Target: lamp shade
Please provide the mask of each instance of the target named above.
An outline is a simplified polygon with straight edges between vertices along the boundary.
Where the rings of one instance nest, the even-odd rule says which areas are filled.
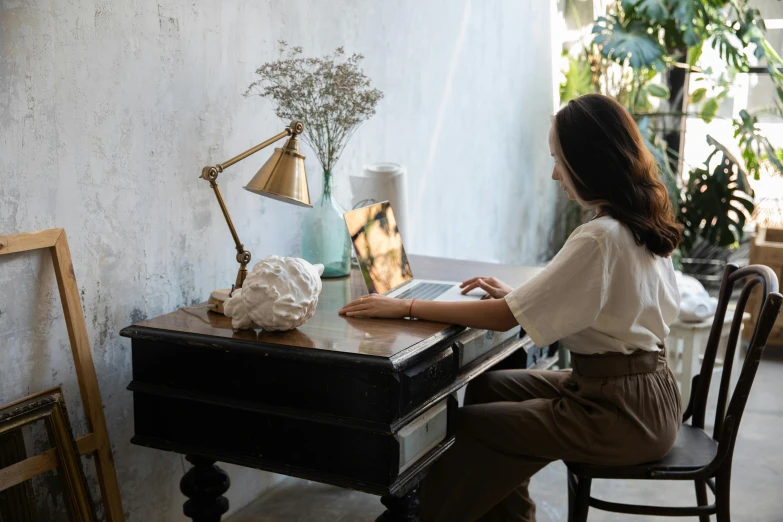
[[[299,153],[299,141],[295,138],[289,138],[282,148],[276,148],[273,154],[244,188],[251,192],[271,198],[300,206],[311,207],[304,161],[305,156]]]

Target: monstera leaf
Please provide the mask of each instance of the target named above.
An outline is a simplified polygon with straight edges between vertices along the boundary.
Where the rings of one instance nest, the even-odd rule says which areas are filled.
[[[742,150],[743,159],[748,170],[753,175],[755,179],[759,179],[759,175],[762,167],[765,161],[780,174],[783,174],[783,165],[777,155],[777,151],[767,138],[761,132],[757,125],[758,121],[757,116],[751,114],[744,110],[740,110],[740,120],[734,120],[735,131],[734,136],[739,139],[739,144]]]
[[[720,56],[729,66],[739,70],[746,70],[748,66],[748,59],[744,51],[742,46],[738,45],[742,42],[737,39],[734,31],[731,27],[719,24],[715,24],[711,36],[711,46],[718,52]]]
[[[741,164],[731,152],[723,145],[710,135],[707,135],[706,139],[707,143],[715,149],[708,158],[706,162],[709,162],[713,155],[718,152],[728,159],[731,164],[737,166],[737,174],[736,179],[737,189],[750,195],[753,196],[754,194],[746,172],[741,168]]]
[[[600,48],[602,55],[619,63],[623,63],[628,58],[631,68],[638,69],[644,67],[650,67],[661,71],[665,66],[663,59],[665,51],[658,41],[655,35],[647,32],[648,26],[641,21],[631,21],[625,27],[617,15],[608,15],[598,19],[593,27],[594,41]]]
[[[662,21],[669,17],[669,12],[666,0],[622,0],[622,7],[626,12],[634,10],[639,14],[653,21]]]
[[[747,177],[737,161],[725,148],[708,135],[708,142],[715,147],[703,166],[691,171],[681,206],[680,219],[684,227],[683,249],[688,252],[698,239],[702,238],[714,246],[727,247],[733,245],[741,239],[747,218],[754,210],[753,193],[747,182]]]

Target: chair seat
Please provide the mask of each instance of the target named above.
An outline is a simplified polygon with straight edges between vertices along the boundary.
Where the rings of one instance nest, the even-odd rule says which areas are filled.
[[[654,472],[663,471],[690,471],[702,468],[712,462],[717,453],[718,443],[703,430],[683,423],[680,428],[674,445],[667,455],[657,461],[637,465],[621,466],[605,466],[567,462],[566,464],[571,472],[578,476],[596,478],[651,479]]]

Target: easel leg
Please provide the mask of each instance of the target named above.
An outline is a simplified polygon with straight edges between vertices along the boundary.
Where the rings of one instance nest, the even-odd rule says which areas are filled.
[[[185,458],[194,465],[183,477],[180,483],[180,488],[183,494],[189,498],[184,504],[183,513],[195,522],[220,522],[222,515],[228,511],[229,504],[227,499],[221,495],[229,489],[230,483],[229,476],[215,464],[215,459],[193,455],[189,455]]]
[[[418,511],[419,504],[418,495],[418,486],[417,486],[404,495],[399,497],[395,496],[381,496],[381,502],[387,509],[375,522],[420,522]]]

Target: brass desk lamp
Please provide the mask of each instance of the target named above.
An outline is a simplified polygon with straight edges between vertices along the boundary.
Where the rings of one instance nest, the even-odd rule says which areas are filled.
[[[244,247],[239,238],[216,181],[219,174],[225,169],[285,137],[290,137],[282,148],[276,148],[273,154],[244,188],[251,192],[271,198],[300,206],[311,207],[304,162],[305,157],[299,151],[298,137],[304,130],[303,122],[292,121],[284,131],[235,157],[221,164],[203,167],[200,177],[210,182],[234,240],[237,252],[236,259],[240,265],[235,284],[229,289],[220,289],[212,292],[209,301],[215,311],[222,314],[224,302],[236,288],[241,288],[247,275],[247,265],[251,259],[251,254]]]

